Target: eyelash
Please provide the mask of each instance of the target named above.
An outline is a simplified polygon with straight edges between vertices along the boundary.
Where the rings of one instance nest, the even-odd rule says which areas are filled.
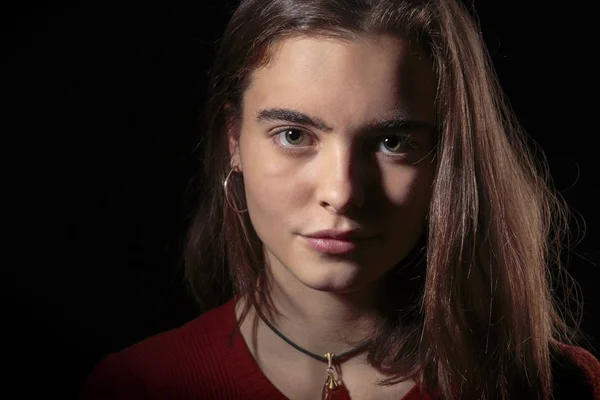
[[[311,134],[300,128],[292,127],[287,127],[275,131],[271,136],[275,145],[282,151],[285,153],[296,155],[301,155],[306,153],[306,146],[285,145],[281,143],[281,135],[282,135],[290,131],[297,131],[306,136],[312,136]],[[377,137],[376,148],[379,149],[379,145],[382,144],[382,140],[388,138],[395,136],[405,143],[403,147],[413,150],[417,149],[417,144],[412,134],[398,134],[396,135],[386,135]],[[395,159],[404,158],[406,155],[402,153],[391,153],[379,152],[383,158]]]
[[[287,145],[282,144],[280,139],[282,135],[290,131],[297,131],[301,133],[305,136],[310,136],[307,132],[301,129],[293,127],[283,128],[278,130],[274,133],[272,137],[275,144],[279,149],[286,153],[291,154],[302,154],[306,152],[305,146],[301,146]]]

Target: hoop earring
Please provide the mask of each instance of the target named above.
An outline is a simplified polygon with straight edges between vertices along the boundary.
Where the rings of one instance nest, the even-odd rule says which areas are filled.
[[[225,194],[225,198],[229,206],[234,212],[238,214],[242,214],[248,211],[248,208],[247,208],[243,210],[238,210],[232,203],[229,198],[228,193],[228,182],[230,177],[232,173],[235,169],[233,166],[227,175],[223,183],[223,186]]]

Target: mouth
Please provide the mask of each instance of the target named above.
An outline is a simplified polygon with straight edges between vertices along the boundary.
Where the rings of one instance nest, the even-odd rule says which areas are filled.
[[[328,230],[306,235],[301,235],[303,239],[310,248],[324,254],[337,255],[346,255],[355,252],[359,247],[365,243],[375,239],[375,236],[368,236],[363,234],[358,231],[334,231]]]

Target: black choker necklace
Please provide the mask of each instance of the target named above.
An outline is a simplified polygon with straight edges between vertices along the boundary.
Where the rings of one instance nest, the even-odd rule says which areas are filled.
[[[352,356],[357,354],[363,350],[369,345],[369,340],[363,343],[353,349],[337,355],[332,353],[328,353],[322,356],[312,353],[302,348],[291,341],[280,332],[259,313],[258,313],[263,322],[276,334],[287,343],[299,351],[317,360],[328,364],[327,371],[328,376],[323,389],[323,399],[330,400],[350,400],[349,394],[340,379],[335,377],[335,369],[333,365],[335,362],[339,362]]]

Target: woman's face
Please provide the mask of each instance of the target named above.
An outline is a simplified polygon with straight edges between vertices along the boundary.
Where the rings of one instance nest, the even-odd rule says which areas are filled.
[[[433,149],[435,78],[427,58],[407,40],[381,35],[348,40],[313,37],[284,38],[275,49],[269,64],[254,71],[243,101],[243,114],[239,125],[230,135],[231,163],[242,171],[249,215],[256,232],[264,244],[267,261],[274,275],[288,284],[299,284],[316,290],[343,293],[354,292],[375,281],[407,255],[423,231],[434,174]]]

